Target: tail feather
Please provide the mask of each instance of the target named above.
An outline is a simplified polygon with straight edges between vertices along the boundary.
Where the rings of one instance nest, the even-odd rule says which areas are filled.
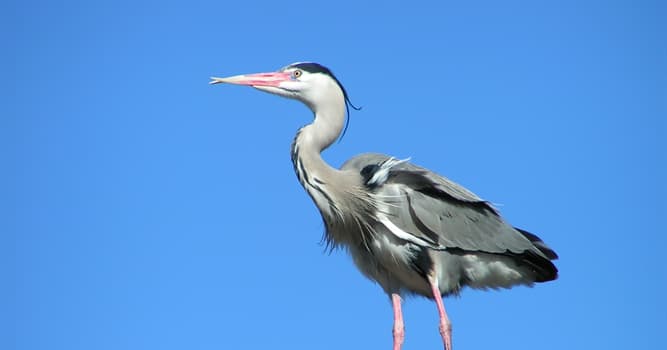
[[[550,248],[537,236],[531,233],[521,229],[515,227],[515,229],[523,235],[533,243],[545,256],[551,260],[555,260],[559,258],[558,257],[557,253]]]
[[[555,260],[559,258],[555,251],[550,248],[537,236],[522,229],[514,228],[532,242],[533,244],[544,256],[541,256],[535,252],[526,252],[520,255],[522,262],[532,267],[532,268],[536,273],[536,282],[544,282],[554,280],[558,277],[558,270],[554,264],[549,260]]]

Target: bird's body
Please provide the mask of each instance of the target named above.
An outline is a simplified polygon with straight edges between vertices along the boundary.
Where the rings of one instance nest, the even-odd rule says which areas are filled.
[[[436,279],[441,295],[456,293],[464,286],[483,289],[490,288],[508,288],[517,284],[531,284],[536,281],[553,280],[556,276],[556,271],[548,256],[555,257],[554,253],[543,245],[537,246],[525,235],[504,222],[492,206],[464,188],[425,169],[378,154],[364,154],[351,159],[343,165],[342,170],[361,174],[361,183],[370,192],[374,202],[379,204],[374,215],[377,220],[367,238],[367,243],[349,249],[357,265],[366,275],[379,282],[387,292],[413,293],[432,298],[429,278]],[[388,174],[376,182],[371,182],[378,173],[384,171]],[[382,164],[395,163],[385,170]],[[333,240],[336,236],[336,229],[332,228]]]
[[[249,85],[268,92],[301,100],[314,112],[315,117],[312,123],[300,129],[292,144],[291,156],[298,179],[313,200],[322,215],[326,230],[326,241],[333,247],[344,247],[349,251],[356,265],[363,274],[380,285],[392,299],[394,310],[394,349],[400,349],[403,339],[403,322],[399,296],[407,293],[424,296],[436,300],[440,317],[440,329],[446,349],[451,349],[451,327],[440,296],[459,292],[465,286],[482,289],[511,287],[515,285],[549,281],[557,278],[557,270],[551,261],[558,256],[536,236],[509,225],[490,204],[456,183],[409,162],[378,154],[363,154],[350,159],[339,170],[329,166],[319,154],[338,138],[344,127],[348,98],[344,88],[328,69],[316,63],[295,63],[276,72],[226,78],[212,81]]]

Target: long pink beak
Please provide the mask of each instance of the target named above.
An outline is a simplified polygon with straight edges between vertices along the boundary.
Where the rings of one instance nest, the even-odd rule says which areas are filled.
[[[291,79],[290,73],[284,72],[272,72],[268,73],[260,73],[234,76],[223,78],[211,77],[212,81],[208,84],[215,84],[224,83],[240,85],[257,86],[268,86],[277,87],[281,82],[288,81]]]

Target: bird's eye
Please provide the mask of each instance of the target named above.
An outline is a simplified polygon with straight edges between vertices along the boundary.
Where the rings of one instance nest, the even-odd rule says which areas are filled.
[[[294,78],[298,78],[302,75],[302,71],[300,70],[294,70],[292,74]]]

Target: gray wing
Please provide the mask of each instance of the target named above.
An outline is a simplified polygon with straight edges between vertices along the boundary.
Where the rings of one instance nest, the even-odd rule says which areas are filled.
[[[341,170],[355,170],[360,173],[369,189],[378,197],[389,202],[386,209],[389,220],[403,231],[413,236],[419,241],[425,241],[434,249],[456,249],[504,254],[510,253],[515,254],[533,253],[547,260],[557,257],[537,236],[514,228],[503,220],[496,209],[476,195],[454,182],[425,169],[406,162],[395,162],[388,167],[384,166],[391,157],[379,154],[363,154],[349,160],[342,166]],[[386,171],[386,176],[375,176],[381,171]]]

